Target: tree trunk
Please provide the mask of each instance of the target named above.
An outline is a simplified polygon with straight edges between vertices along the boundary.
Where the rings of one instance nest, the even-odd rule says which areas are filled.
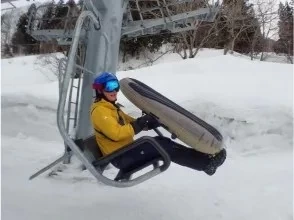
[[[126,61],[126,51],[123,51],[123,53],[122,62],[125,63]]]
[[[231,43],[230,46],[230,54],[233,54],[234,52],[235,42],[236,38],[234,38]]]
[[[228,55],[227,54],[229,51],[231,47],[231,41],[225,45],[224,50],[224,55]]]
[[[287,59],[291,62],[289,63],[293,64],[293,59],[291,55],[293,52],[292,51],[293,47],[292,49],[290,44],[288,44],[288,52]]]
[[[264,51],[262,51],[260,59],[260,61],[264,61]]]
[[[250,55],[251,53],[251,60],[254,60],[254,56],[255,48],[257,41],[258,33],[258,29],[255,30],[257,31],[255,31],[253,40],[251,46]]]

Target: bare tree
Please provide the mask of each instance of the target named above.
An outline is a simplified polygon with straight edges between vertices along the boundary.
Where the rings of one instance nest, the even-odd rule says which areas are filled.
[[[261,31],[264,42],[260,59],[261,61],[265,60],[265,52],[273,51],[272,45],[268,39],[271,38],[275,37],[278,33],[278,27],[277,25],[278,15],[277,0],[256,0],[255,7],[256,5],[256,15],[260,23],[261,27]]]
[[[226,27],[223,21],[221,21],[221,16],[217,16],[213,23],[207,23],[202,26],[203,27],[206,29],[203,31],[201,31],[202,36],[200,36],[200,38],[201,40],[196,48],[195,52],[193,54],[194,58],[196,56],[199,51],[203,46],[209,42],[210,45],[216,45],[216,41],[220,32],[222,32]],[[221,24],[223,25],[220,25]]]
[[[183,28],[192,29],[190,30],[181,32],[174,36],[174,51],[178,53],[183,59],[194,58],[197,54],[200,49],[211,37],[215,35],[217,31],[216,26],[216,22],[212,23],[206,22],[202,20],[196,20],[191,19],[191,21],[186,24]],[[194,10],[205,7],[210,7],[210,6],[207,0],[201,1],[194,1],[184,4],[180,4],[174,7],[173,13],[182,13]]]
[[[229,35],[227,44],[225,46],[224,51],[224,55],[226,55],[230,49],[232,52],[234,48],[235,41],[239,34],[242,29],[243,28],[238,29],[241,30],[237,33],[235,33],[235,30],[237,26],[237,20],[239,20],[241,16],[241,12],[242,2],[240,1],[231,1],[230,3],[224,4],[223,5],[223,12],[225,16],[226,20],[226,25],[228,29]]]
[[[251,60],[255,60],[253,59],[257,56],[258,52],[256,51],[256,47],[259,39],[261,39],[261,36],[260,31],[257,27],[256,30],[255,30],[253,38],[250,38],[246,32],[246,37],[247,39],[250,43],[250,54]]]
[[[246,11],[244,11],[244,1],[242,0],[234,0],[230,1],[226,1],[226,4],[223,4],[223,13],[226,20],[226,26],[229,34],[227,43],[225,46],[224,51],[224,55],[226,55],[230,50],[230,53],[233,53],[235,46],[236,41],[240,35],[241,34],[248,29],[254,27],[252,26],[257,25],[253,23],[251,19],[254,15],[254,11],[250,11],[248,15]],[[252,14],[252,17],[248,16]]]
[[[10,44],[12,28],[12,21],[11,23],[12,18],[11,13],[7,12],[9,13],[2,14],[1,17],[1,48],[2,48],[1,52],[3,56],[9,55],[10,53]]]
[[[195,50],[195,43],[197,35],[197,31],[199,28],[202,22],[200,21],[194,23],[194,29],[189,31],[181,32],[174,37],[174,42],[175,50],[182,58],[183,59],[191,58],[195,57],[198,51],[196,53]],[[188,49],[188,54],[187,52]]]

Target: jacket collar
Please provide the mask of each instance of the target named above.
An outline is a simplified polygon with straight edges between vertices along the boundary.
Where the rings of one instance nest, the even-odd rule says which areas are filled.
[[[104,106],[113,110],[118,110],[119,108],[119,106],[114,103],[108,101],[103,98],[102,98],[96,103],[100,103]]]

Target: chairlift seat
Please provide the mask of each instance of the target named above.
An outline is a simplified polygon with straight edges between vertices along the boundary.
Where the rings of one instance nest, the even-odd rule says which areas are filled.
[[[130,179],[133,174],[148,167],[148,166],[153,165],[154,168],[158,168],[159,166],[159,162],[160,158],[155,158],[149,161],[144,161],[146,162],[142,164],[139,166],[135,166],[137,167],[132,166],[131,169],[125,170],[120,170],[118,174],[117,175],[114,180],[117,181],[125,181]]]
[[[103,155],[98,145],[96,140],[95,135],[93,135],[85,139],[79,139],[75,141],[75,142],[84,153],[91,162],[94,167],[102,174],[107,166],[112,162],[112,160],[125,153],[145,143],[149,143],[150,147],[154,147],[158,152],[160,156],[159,157],[148,160],[137,166],[131,165],[133,166],[123,170],[120,169],[117,175],[114,179],[114,181],[125,181],[130,180],[131,176],[135,173],[153,164],[153,169],[159,168],[161,172],[165,171],[169,166],[171,161],[169,156],[166,152],[155,139],[154,137],[144,136],[137,139],[133,142],[118,150],[114,152],[109,155],[103,156]],[[162,165],[158,165],[160,161],[164,161]]]

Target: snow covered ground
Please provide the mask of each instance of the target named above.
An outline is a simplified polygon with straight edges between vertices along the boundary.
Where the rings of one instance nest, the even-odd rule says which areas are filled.
[[[140,185],[125,189],[112,188],[99,184],[87,171],[79,172],[77,160],[58,176],[47,177],[48,172],[31,181],[27,180],[29,176],[61,155],[63,151],[62,140],[56,127],[56,112],[58,92],[58,83],[55,75],[45,68],[35,64],[37,58],[33,56],[2,60],[1,106],[2,114],[2,219],[7,220],[21,219],[23,220],[106,219],[147,220],[153,219],[176,220],[180,219],[233,220],[293,220],[293,148],[293,65],[253,61],[244,58],[229,55],[223,56],[220,51],[204,50],[197,58],[183,61],[171,54],[166,56],[156,65],[135,70],[118,72],[118,77],[133,77],[142,81],[219,129],[225,137],[229,158],[213,177],[174,164],[164,173]],[[127,107],[125,111],[137,117],[141,113],[120,93],[120,102]]]

